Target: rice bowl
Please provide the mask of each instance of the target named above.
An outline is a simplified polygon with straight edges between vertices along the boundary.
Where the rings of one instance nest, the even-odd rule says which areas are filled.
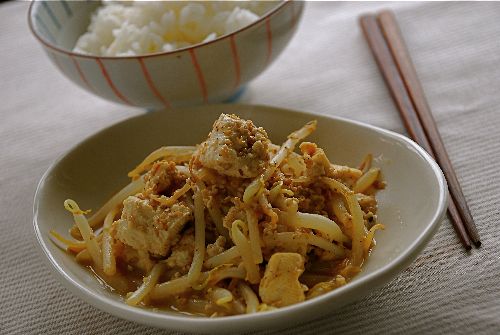
[[[63,2],[37,1],[31,4],[28,16],[31,30],[43,47],[48,57],[61,72],[77,85],[94,94],[117,103],[152,109],[166,109],[227,101],[239,93],[245,85],[271,65],[286,47],[297,29],[305,4],[298,1],[286,1],[272,2],[272,8],[252,23],[230,33],[215,37],[215,39],[170,51],[161,51],[133,56],[102,56],[72,51],[78,39],[87,31],[92,15],[100,5],[100,2],[88,1]]]

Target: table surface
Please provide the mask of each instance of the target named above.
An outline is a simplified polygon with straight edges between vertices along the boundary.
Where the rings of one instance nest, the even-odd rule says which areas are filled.
[[[500,334],[500,3],[308,3],[296,36],[276,63],[248,86],[239,102],[273,105],[354,119],[402,133],[404,128],[358,26],[357,18],[360,13],[389,7],[395,10],[431,107],[482,238],[483,246],[468,253],[463,250],[448,220],[444,221],[436,235],[415,262],[392,281],[358,302],[349,305],[332,315],[285,330],[271,330],[257,334],[291,333],[295,334],[360,333]],[[40,253],[32,227],[32,204],[35,188],[43,173],[56,158],[78,142],[99,130],[144,111],[110,103],[94,96],[73,85],[55,69],[28,30],[26,21],[27,3],[9,2],[0,5],[0,114],[2,118],[0,125],[0,228],[0,270],[0,334],[150,334],[169,333],[116,318],[94,308],[72,295],[55,279]]]

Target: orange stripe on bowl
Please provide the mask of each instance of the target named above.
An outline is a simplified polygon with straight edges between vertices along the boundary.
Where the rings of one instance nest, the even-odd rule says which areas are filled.
[[[290,1],[289,3],[291,15],[291,26],[293,27],[296,23],[297,19],[295,11],[295,6],[294,1]]]
[[[138,62],[139,61],[141,68],[142,71],[149,86],[151,90],[154,94],[164,105],[167,109],[170,109],[171,107],[170,103],[163,97],[154,84],[154,83],[146,66],[142,57],[137,57]]]
[[[190,53],[192,63],[195,69],[199,84],[204,102],[206,103],[208,102],[208,98],[207,89],[204,77],[199,64],[196,58],[195,54],[194,49],[189,49],[189,55]]]
[[[265,23],[267,35],[267,49],[266,64],[269,63],[270,60],[272,55],[272,33],[271,28],[270,19],[268,16]]]
[[[134,105],[128,101],[116,87],[110,77],[104,65],[100,59],[97,58],[95,59],[100,68],[103,75],[108,84],[117,97],[125,103],[129,105]]]
[[[73,55],[69,55],[72,60],[79,75],[82,81],[91,91],[95,92],[93,88],[89,83],[80,66],[79,63]]]
[[[234,86],[235,88],[239,86],[241,78],[239,77],[241,76],[240,71],[240,64],[239,57],[236,44],[235,41],[235,35],[231,35],[230,38],[230,43],[232,56],[235,69],[235,75],[236,77]]]

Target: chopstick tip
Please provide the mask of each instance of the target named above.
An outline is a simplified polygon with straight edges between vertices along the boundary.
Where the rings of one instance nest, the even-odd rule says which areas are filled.
[[[382,16],[386,16],[395,17],[394,12],[390,9],[381,9],[383,10],[379,11],[377,16],[380,18]]]
[[[358,19],[361,24],[365,23],[371,20],[375,20],[375,15],[371,13],[367,13],[359,16]]]

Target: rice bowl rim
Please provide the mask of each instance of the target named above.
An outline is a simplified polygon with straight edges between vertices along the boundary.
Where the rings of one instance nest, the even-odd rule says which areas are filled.
[[[288,4],[293,4],[292,0],[280,0],[278,5],[259,17],[259,19],[252,23],[232,32],[220,36],[210,41],[198,43],[185,47],[170,51],[166,51],[129,56],[100,56],[85,54],[68,50],[60,47],[55,44],[48,41],[38,33],[34,26],[32,16],[33,18],[33,7],[37,1],[32,1],[28,10],[28,21],[29,29],[39,42],[43,44],[44,46],[63,54],[84,58],[95,59],[131,59],[155,57],[174,54],[191,50],[214,43],[238,34],[255,26],[261,23],[282,9]]]

